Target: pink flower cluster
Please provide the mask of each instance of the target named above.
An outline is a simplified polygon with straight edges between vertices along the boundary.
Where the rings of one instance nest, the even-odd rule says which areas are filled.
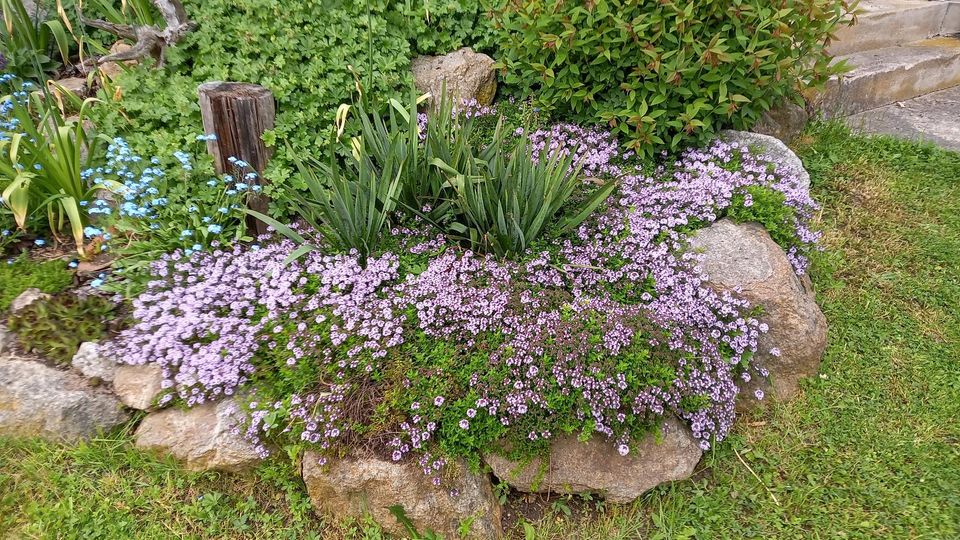
[[[235,249],[165,257],[155,265],[156,279],[134,304],[136,322],[113,346],[118,357],[131,364],[158,363],[163,369],[165,387],[190,405],[238,392],[261,369],[278,369],[262,359],[282,357],[290,368],[312,362],[333,375],[279,402],[253,406],[247,432],[252,439],[273,428],[264,424],[267,410],[284,409],[299,438],[327,450],[346,438],[357,413],[348,407],[371,383],[372,374],[389,372],[402,358],[402,345],[419,336],[455,344],[459,355],[485,354],[489,369],[476,371],[464,383],[472,397],[452,426],[469,433],[485,416],[533,441],[553,436],[542,420],[569,414],[627,454],[638,422],[671,413],[686,419],[703,448],[725,437],[733,424],[737,379],[750,379],[750,360],[767,325],[749,315],[750,305],[729,294],[718,294],[705,284],[696,255],[687,250],[684,230],[696,223],[711,223],[747,186],[765,186],[782,192],[796,212],[798,245],[793,247],[791,258],[799,274],[807,269],[804,254],[818,238],[806,225],[816,206],[793,173],[780,171],[736,144],[718,141],[706,148],[686,151],[675,162],[647,172],[628,166],[609,133],[562,125],[532,134],[538,152],[575,152],[589,173],[617,178],[621,185],[606,206],[571,235],[517,263],[472,253],[418,228],[395,228],[404,238],[400,251],[373,256],[362,265],[355,254],[311,254],[285,267],[283,262],[296,246],[283,240],[256,250]],[[442,462],[429,457],[427,445],[440,435],[444,414],[460,396],[435,396],[423,407],[415,403],[382,446],[396,461],[417,452],[425,471],[433,475]],[[655,362],[670,364],[669,380],[638,384],[633,376]],[[404,256],[430,257],[422,272],[401,271]],[[564,395],[569,408],[557,411],[547,395]],[[479,342],[496,335],[494,349],[480,351]]]

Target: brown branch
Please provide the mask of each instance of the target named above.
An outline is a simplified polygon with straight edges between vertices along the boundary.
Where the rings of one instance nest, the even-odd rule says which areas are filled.
[[[188,20],[186,12],[180,0],[152,0],[166,23],[165,28],[161,30],[155,26],[143,26],[121,25],[97,19],[86,19],[81,15],[80,19],[85,24],[105,31],[122,38],[136,40],[135,44],[128,50],[110,54],[84,62],[97,65],[109,62],[135,60],[150,55],[158,60],[158,67],[163,65],[165,48],[174,45],[195,27],[195,23]]]
[[[80,15],[80,21],[84,24],[107,32],[123,38],[132,39],[137,39],[136,28],[131,25],[121,25],[98,19],[88,19]]]

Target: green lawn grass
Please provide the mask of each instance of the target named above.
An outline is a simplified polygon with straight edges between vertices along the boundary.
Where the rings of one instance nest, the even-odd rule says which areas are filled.
[[[512,531],[516,537],[605,539],[822,538],[960,539],[960,154],[887,138],[856,138],[835,124],[815,126],[795,145],[813,177],[815,196],[824,206],[819,225],[825,232],[826,252],[817,258],[812,272],[820,303],[830,324],[829,343],[819,377],[808,380],[799,399],[742,417],[732,437],[705,456],[693,480],[658,488],[630,506],[602,505],[597,512],[564,512],[570,506],[595,508],[573,500],[547,505],[547,515]],[[331,525],[311,513],[303,489],[288,465],[270,463],[253,476],[184,473],[172,463],[147,457],[132,449],[127,433],[72,448],[39,442],[0,441],[0,537],[23,538],[379,538],[376,528],[368,525]]]

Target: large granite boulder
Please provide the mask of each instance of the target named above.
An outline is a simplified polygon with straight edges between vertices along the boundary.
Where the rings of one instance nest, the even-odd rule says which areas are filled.
[[[141,410],[149,410],[154,407],[163,390],[162,384],[163,380],[162,369],[156,364],[147,364],[143,365],[121,365],[116,367],[113,380],[113,386],[114,392],[123,404],[131,408]]]
[[[492,103],[497,87],[494,61],[487,55],[475,52],[469,48],[463,48],[443,56],[421,56],[414,59],[411,65],[414,81],[418,90],[431,93],[437,100],[445,86],[448,95],[467,101],[475,101],[480,105],[488,105]]]
[[[810,186],[810,177],[798,156],[782,141],[775,137],[758,133],[729,130],[725,130],[720,133],[722,139],[728,142],[736,142],[747,147],[763,156],[771,163],[775,164],[777,168],[776,172],[784,176],[793,176],[797,187],[808,190]]]
[[[489,454],[483,457],[496,476],[518,490],[525,492],[570,494],[593,493],[601,495],[609,502],[628,503],[660,484],[689,478],[703,453],[689,428],[672,415],[663,422],[660,439],[651,433],[622,456],[612,441],[597,437],[582,442],[572,435],[559,437],[552,443],[546,464],[539,458],[525,464],[518,464],[497,454]]]
[[[237,427],[237,407],[231,399],[214,403],[209,403],[187,409],[171,408],[148,414],[135,432],[135,446],[141,449],[171,455],[183,463],[187,469],[198,471],[212,470],[239,471],[251,468],[262,459],[253,445],[244,438]]]
[[[755,363],[770,371],[769,382],[754,378],[747,387],[750,395],[758,388],[780,399],[790,399],[798,392],[800,379],[816,374],[826,345],[827,333],[826,319],[816,303],[809,278],[798,278],[782,249],[773,241],[763,227],[755,223],[740,224],[724,219],[696,233],[690,240],[692,248],[701,254],[701,267],[706,275],[708,284],[717,290],[730,291],[762,309],[760,320],[768,324],[770,330],[760,337]]]
[[[109,430],[127,421],[129,417],[117,399],[104,389],[91,387],[84,378],[72,372],[56,369],[32,360],[6,358],[0,360],[0,435],[23,437],[37,437],[58,441],[73,441],[90,438]]]
[[[403,536],[407,533],[389,510],[389,506],[400,505],[420,533],[430,530],[447,538],[460,538],[459,530],[462,524],[469,523],[469,532],[465,538],[480,539],[496,539],[502,536],[500,521],[501,511],[487,475],[471,473],[463,462],[448,463],[442,471],[444,482],[440,487],[434,486],[431,480],[416,463],[391,461],[368,454],[361,454],[344,457],[321,467],[317,453],[306,451],[302,464],[302,473],[311,501],[317,510],[340,519],[370,516],[388,532]]]
[[[113,381],[116,370],[118,366],[114,359],[108,356],[96,342],[83,342],[79,347],[71,362],[71,366],[88,378],[94,378],[109,382]]]

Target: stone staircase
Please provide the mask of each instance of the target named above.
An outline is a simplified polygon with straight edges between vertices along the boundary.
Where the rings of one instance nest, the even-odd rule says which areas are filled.
[[[826,117],[843,117],[854,129],[928,140],[960,151],[960,0],[862,0],[859,7],[863,10],[854,26],[841,28],[830,50],[838,62],[845,61],[852,69],[847,73],[830,81],[817,100],[820,109]]]

